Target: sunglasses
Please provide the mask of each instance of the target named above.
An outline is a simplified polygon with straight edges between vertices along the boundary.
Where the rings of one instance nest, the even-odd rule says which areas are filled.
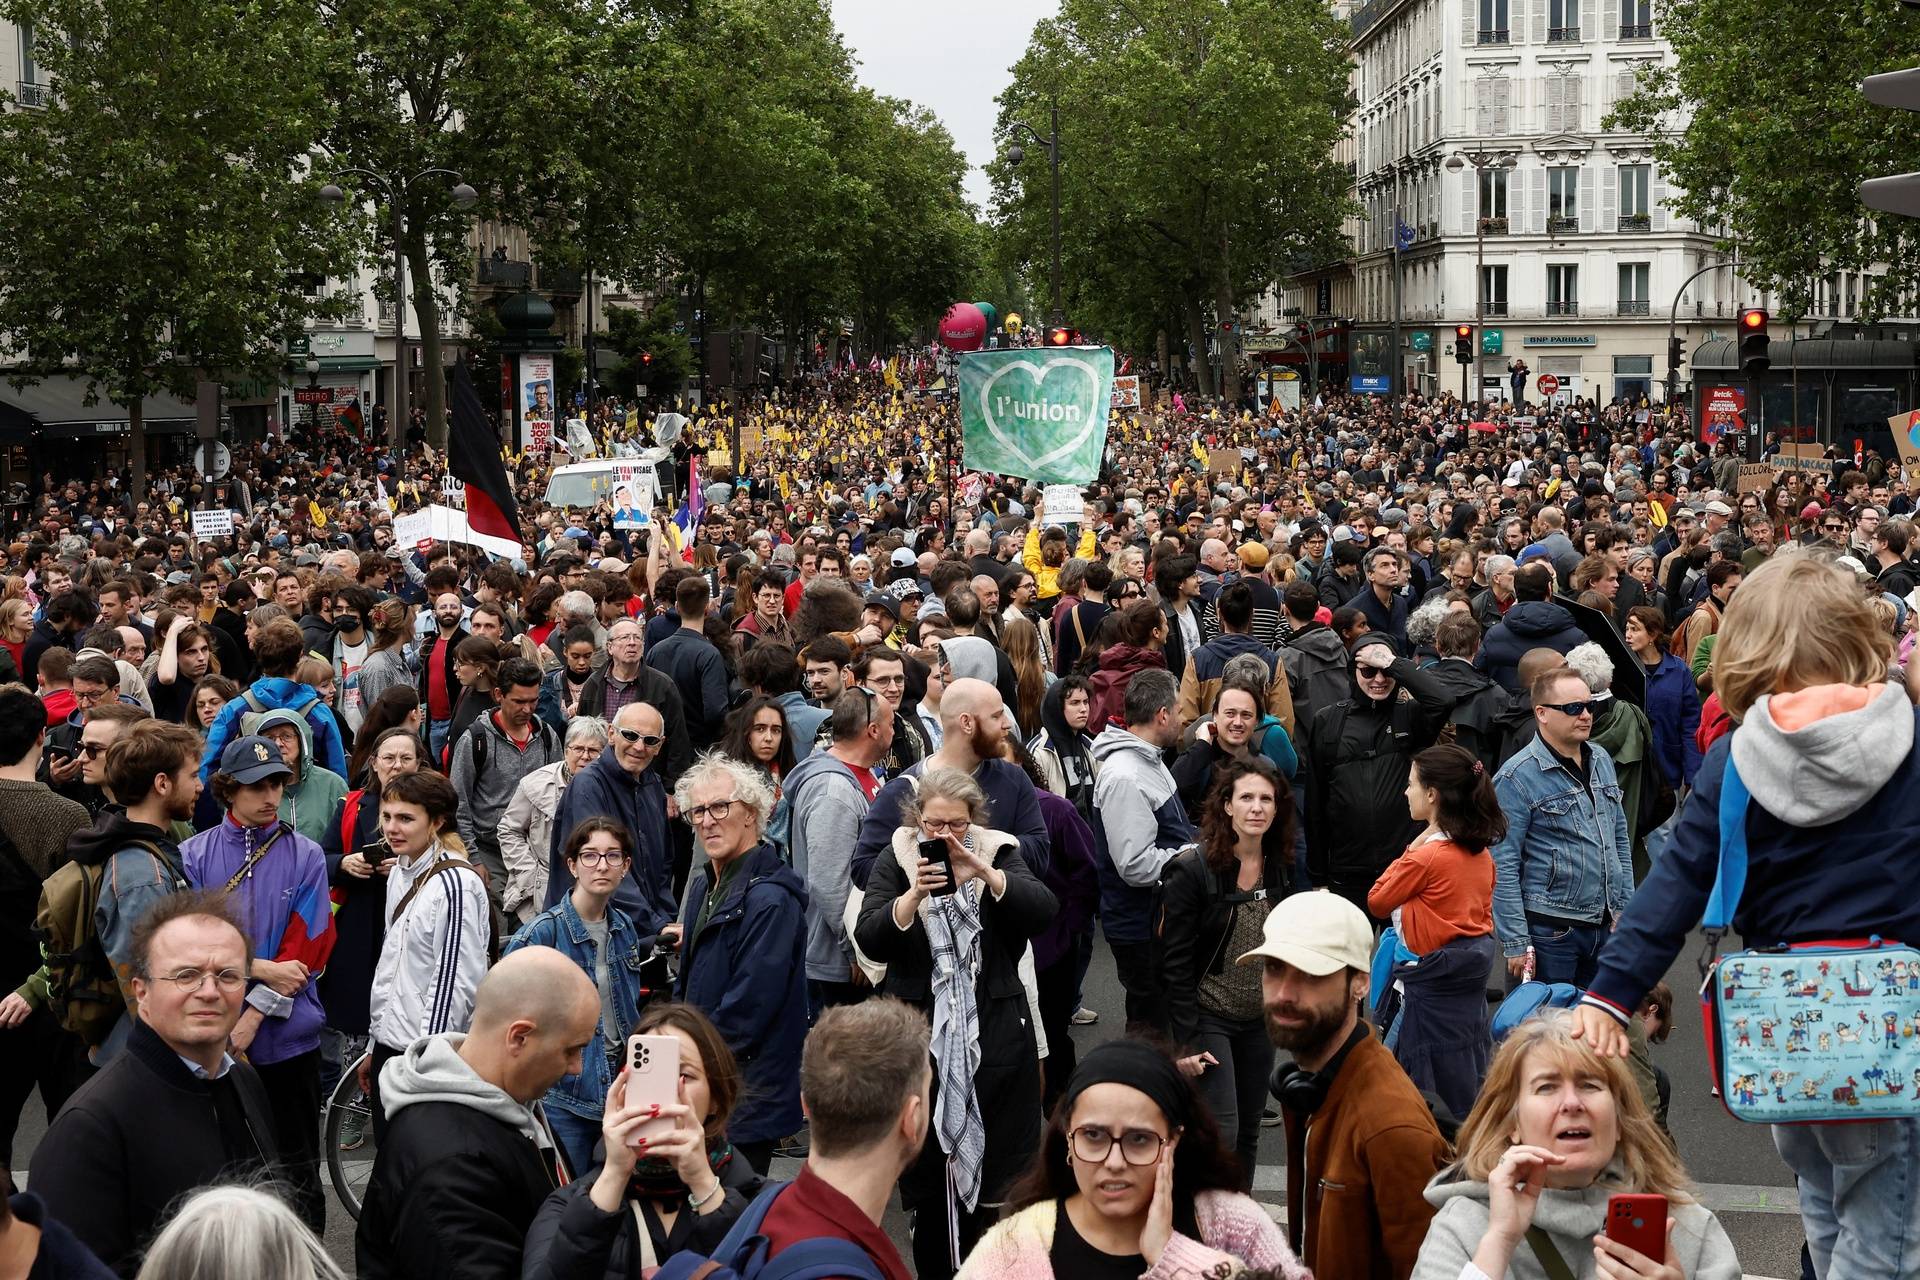
[[[1537,704],[1574,718],[1590,713],[1594,708],[1595,704],[1591,699],[1557,704]]]
[[[638,731],[624,728],[615,728],[614,732],[628,743],[637,743],[649,749],[657,748],[664,740],[663,735],[655,735],[643,734]]]

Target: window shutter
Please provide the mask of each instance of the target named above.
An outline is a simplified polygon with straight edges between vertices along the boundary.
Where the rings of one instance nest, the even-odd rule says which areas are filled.
[[[1477,43],[1477,26],[1479,10],[1478,0],[1461,0],[1463,17],[1462,24],[1462,37],[1463,47],[1470,49]]]
[[[1523,175],[1519,185],[1530,185],[1532,191],[1528,220],[1523,225],[1530,234],[1545,233],[1548,203],[1547,198],[1547,174],[1545,168],[1534,168],[1530,180]]]
[[[1599,34],[1602,39],[1611,40],[1617,38],[1620,22],[1620,7],[1619,0],[1602,0],[1600,21],[1602,25]]]
[[[1617,227],[1618,193],[1618,174],[1615,166],[1607,166],[1601,173],[1601,187],[1602,191],[1599,229],[1604,232],[1611,232]]]
[[[1615,103],[1621,101],[1631,95],[1635,87],[1635,72],[1629,68],[1619,72],[1616,78]]]
[[[1492,80],[1483,79],[1474,83],[1475,101],[1476,133],[1483,138],[1492,134]]]
[[[1461,209],[1462,213],[1461,232],[1470,236],[1475,233],[1478,213],[1477,172],[1467,167],[1460,176],[1462,191]]]
[[[1580,229],[1584,232],[1592,232],[1595,228],[1594,188],[1594,173],[1593,168],[1582,166],[1579,177],[1578,214]]]
[[[1533,30],[1530,37],[1537,43],[1544,43],[1547,38],[1548,15],[1547,0],[1533,0]],[[1516,43],[1520,35],[1516,31]]]
[[[1512,80],[1503,77],[1495,80],[1493,94],[1494,134],[1505,135],[1513,132],[1511,121],[1511,94]]]
[[[1580,132],[1584,126],[1584,103],[1583,99],[1584,75],[1577,69],[1565,78],[1565,86],[1563,90],[1563,110],[1565,118],[1564,126],[1568,132]]]
[[[1663,173],[1657,166],[1651,169],[1651,176],[1649,196],[1651,220],[1651,229],[1655,231],[1663,231],[1667,229],[1666,189]]]
[[[1549,74],[1545,79],[1545,116],[1544,129],[1549,136],[1561,133],[1565,127],[1563,100],[1565,77]]]
[[[1595,0],[1584,0],[1580,7],[1581,21],[1581,36],[1583,41],[1591,41],[1595,39],[1597,34],[1597,20]]]

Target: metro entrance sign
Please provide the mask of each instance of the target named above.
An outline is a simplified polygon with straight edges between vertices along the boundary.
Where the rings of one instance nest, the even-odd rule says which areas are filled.
[[[293,395],[294,403],[302,405],[331,405],[335,400],[335,388],[327,386],[294,387]]]
[[[1554,375],[1549,373],[1540,375],[1537,381],[1540,393],[1544,396],[1550,398],[1557,394],[1561,385],[1558,378]]]

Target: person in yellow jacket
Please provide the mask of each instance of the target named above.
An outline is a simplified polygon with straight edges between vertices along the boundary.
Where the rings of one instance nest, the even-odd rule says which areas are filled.
[[[1022,554],[1023,566],[1034,575],[1037,600],[1044,601],[1060,595],[1059,577],[1061,568],[1068,558],[1068,535],[1060,525],[1041,530],[1045,502],[1036,500],[1033,517],[1028,527]],[[1082,529],[1078,547],[1073,553],[1077,558],[1092,559],[1098,555],[1096,534],[1090,526]]]

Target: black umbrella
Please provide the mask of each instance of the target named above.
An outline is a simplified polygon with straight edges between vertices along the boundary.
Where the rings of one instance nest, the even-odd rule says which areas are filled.
[[[1614,665],[1612,691],[1615,695],[1644,708],[1646,676],[1643,666],[1604,614],[1565,595],[1556,595],[1553,601],[1568,610],[1579,629],[1591,640],[1606,650]]]

